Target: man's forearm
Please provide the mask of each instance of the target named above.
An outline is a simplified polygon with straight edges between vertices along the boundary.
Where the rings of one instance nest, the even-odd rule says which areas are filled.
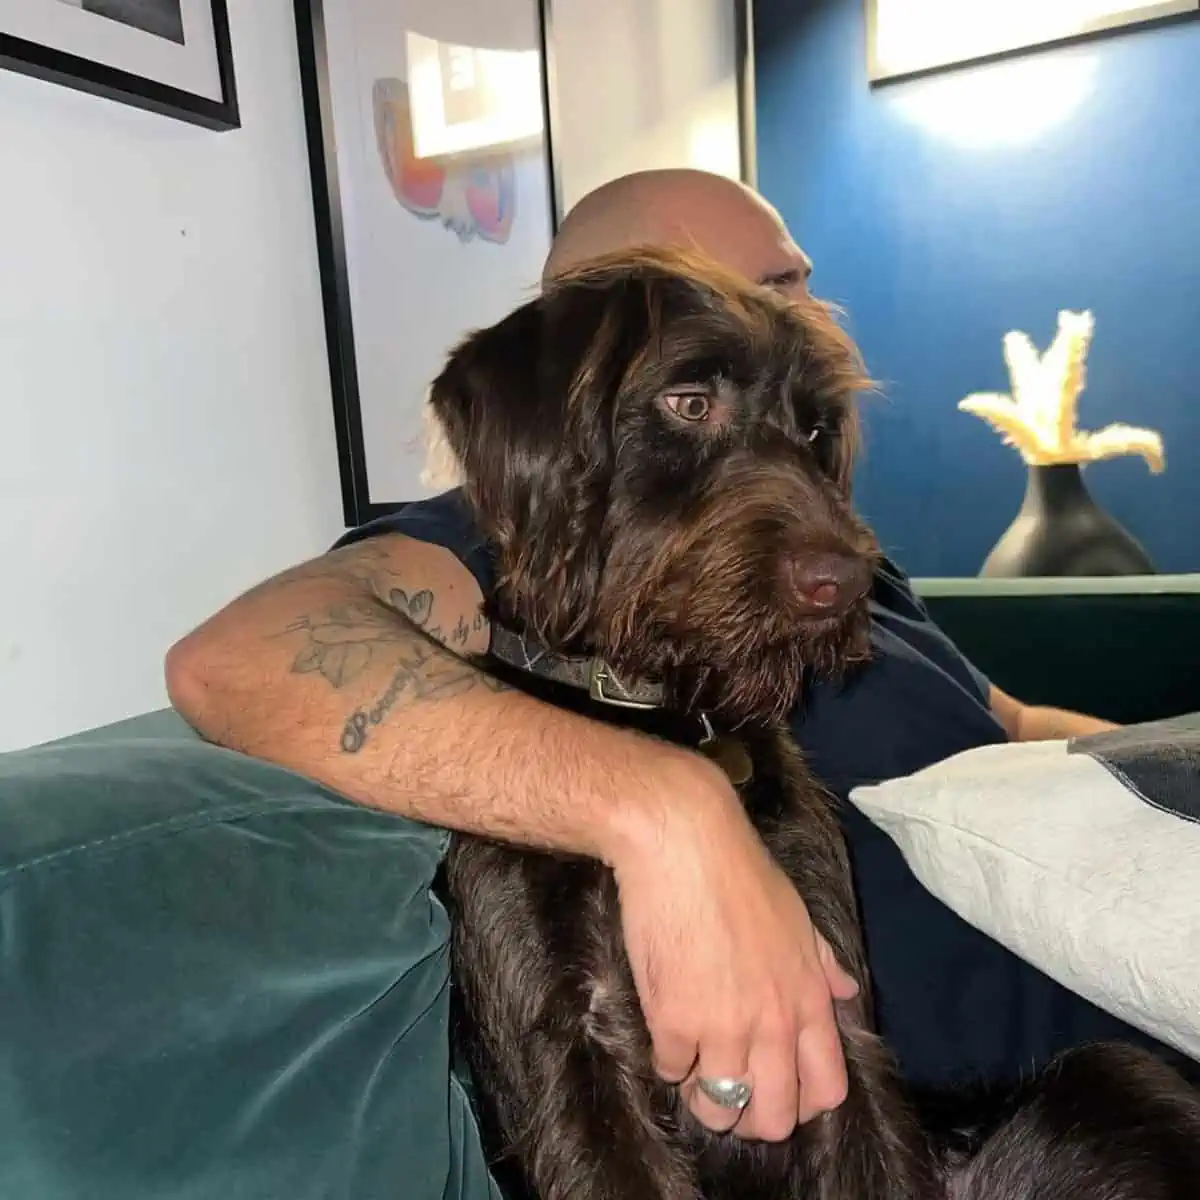
[[[1059,740],[1111,731],[1119,727],[1113,723],[1073,711],[1043,706],[1024,706],[1021,711],[1015,740],[1027,741]]]
[[[361,559],[328,557],[265,584],[210,621],[201,632],[202,653],[186,640],[167,663],[173,703],[205,737],[311,776],[359,802],[442,827],[612,860],[623,841],[653,836],[658,797],[696,783],[703,760],[646,738],[564,712],[505,687],[445,648],[436,638],[459,644],[480,640],[464,613],[437,613],[431,594],[391,589],[385,602]],[[643,796],[609,786],[611,778],[646,780]]]
[[[1036,741],[1059,740],[1110,731],[1118,727],[1110,722],[1076,712],[1053,707],[1025,705],[992,684],[989,699],[991,710],[1004,727],[1011,741]]]

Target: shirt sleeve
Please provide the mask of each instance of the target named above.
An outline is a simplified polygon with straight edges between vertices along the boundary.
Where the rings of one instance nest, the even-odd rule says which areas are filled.
[[[347,532],[332,548],[337,549],[387,534],[400,534],[425,543],[444,547],[470,570],[485,597],[493,590],[495,574],[491,547],[477,527],[469,507],[461,491],[457,489],[426,500],[408,503],[393,511]]]
[[[980,695],[989,708],[991,704],[990,696],[991,686],[990,679],[963,654],[962,659]]]
[[[883,557],[876,570],[875,599],[879,605],[910,622],[929,627],[928,631],[935,634],[961,663],[984,702],[990,706],[991,683],[987,676],[970,661],[935,623],[925,604],[916,593],[907,574],[891,559]]]

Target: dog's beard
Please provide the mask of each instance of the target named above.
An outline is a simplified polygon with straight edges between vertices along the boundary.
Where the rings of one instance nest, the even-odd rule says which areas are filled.
[[[753,637],[716,644],[692,643],[660,672],[668,700],[675,707],[706,712],[730,724],[778,722],[784,720],[801,699],[805,686],[819,679],[837,680],[870,658],[869,621],[864,603],[839,620],[816,623],[781,642],[758,645]]]
[[[662,682],[673,707],[703,710],[730,722],[778,721],[796,704],[806,680],[838,676],[870,655],[870,625],[866,596],[858,596],[841,611],[820,617],[800,586],[806,563],[832,559],[857,564],[866,583],[876,553],[874,540],[827,483],[771,463],[748,460],[725,471],[674,519],[637,505],[615,514],[599,587],[592,646],[622,677],[645,676]]]
[[[687,562],[676,564],[679,569],[636,582],[617,581],[607,593],[616,600],[603,608],[594,648],[622,677],[646,677],[661,682],[669,704],[678,709],[707,712],[731,724],[781,721],[796,704],[806,683],[818,678],[838,678],[870,657],[870,620],[865,597],[838,616],[815,620],[798,614],[755,570],[762,562],[744,562],[741,573],[699,568],[700,559],[691,559],[698,569],[690,570]]]

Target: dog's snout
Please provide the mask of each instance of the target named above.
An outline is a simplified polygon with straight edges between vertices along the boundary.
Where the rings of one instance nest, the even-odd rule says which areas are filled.
[[[869,563],[861,557],[835,553],[807,554],[795,555],[789,562],[789,580],[793,594],[811,615],[824,618],[837,616],[846,611],[868,591],[872,579]]]

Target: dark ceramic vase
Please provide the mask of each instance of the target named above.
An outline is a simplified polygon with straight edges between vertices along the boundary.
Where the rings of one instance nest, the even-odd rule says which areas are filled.
[[[1155,567],[1138,541],[1096,503],[1086,488],[1079,465],[1030,466],[1024,501],[1015,519],[988,556],[980,573],[984,577],[1104,576],[1156,574]]]

